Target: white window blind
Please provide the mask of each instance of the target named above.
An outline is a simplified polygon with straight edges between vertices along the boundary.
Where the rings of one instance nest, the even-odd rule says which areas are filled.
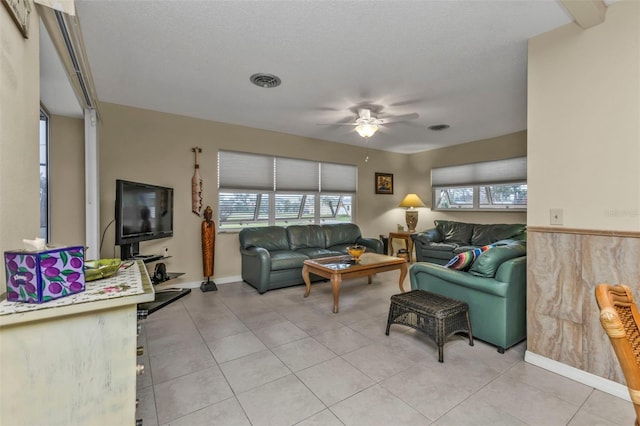
[[[276,191],[302,191],[317,192],[319,189],[319,162],[313,161],[285,158],[276,157]]]
[[[432,187],[449,187],[500,183],[521,182],[526,182],[527,178],[527,157],[519,157],[510,159],[485,162],[481,162],[461,165],[433,168],[431,172],[431,183]]]
[[[354,216],[354,198],[357,187],[357,166],[305,160],[229,151],[218,151],[218,197],[219,229],[231,231],[251,226],[335,223],[350,223]]]
[[[321,163],[321,191],[326,192],[356,192],[357,186],[357,170],[356,166],[331,163]]]
[[[219,151],[218,160],[218,187],[226,189],[241,189],[264,190],[272,191],[274,188],[274,162],[273,157],[255,154],[227,151]]]

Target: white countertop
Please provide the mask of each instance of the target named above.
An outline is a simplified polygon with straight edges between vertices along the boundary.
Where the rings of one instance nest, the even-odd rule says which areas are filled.
[[[6,300],[6,293],[0,303],[0,327],[13,325],[28,322],[98,310],[148,302],[155,299],[154,289],[145,266],[143,262],[139,260],[127,269],[120,269],[114,276],[86,283],[85,291],[61,298],[39,304],[19,302],[10,302]]]

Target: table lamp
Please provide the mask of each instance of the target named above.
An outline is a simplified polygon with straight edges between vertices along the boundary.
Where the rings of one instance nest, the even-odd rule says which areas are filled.
[[[415,194],[408,194],[401,202],[399,206],[408,208],[405,215],[408,229],[408,232],[412,233],[415,232],[418,219],[418,211],[414,208],[419,207],[425,207],[425,205],[421,199]]]

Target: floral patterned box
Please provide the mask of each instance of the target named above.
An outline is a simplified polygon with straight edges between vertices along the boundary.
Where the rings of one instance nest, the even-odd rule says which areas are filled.
[[[40,303],[85,291],[84,254],[84,246],[71,246],[39,251],[13,250],[4,253],[7,288],[7,301],[34,303]]]

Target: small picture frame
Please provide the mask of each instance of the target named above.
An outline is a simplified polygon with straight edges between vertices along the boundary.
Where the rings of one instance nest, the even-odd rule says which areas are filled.
[[[383,173],[379,173],[375,172],[375,194],[394,194],[393,174]]]

